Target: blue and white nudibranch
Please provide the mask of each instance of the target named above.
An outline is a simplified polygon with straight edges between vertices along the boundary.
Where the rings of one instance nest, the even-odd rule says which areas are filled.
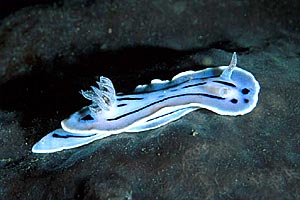
[[[170,81],[152,80],[150,85],[139,85],[133,92],[128,94],[116,93],[112,82],[107,77],[101,77],[97,87],[92,86],[92,90],[80,92],[86,98],[92,101],[91,105],[83,108],[66,119],[61,122],[62,128],[49,133],[33,146],[32,152],[37,153],[50,153],[81,146],[106,137],[124,132],[139,132],[157,128],[173,121],[199,108],[204,108],[221,115],[231,115],[229,116],[243,115],[252,111],[257,104],[260,85],[252,74],[236,66],[237,64],[237,57],[234,52],[230,65],[204,69],[199,71],[188,71],[180,73],[174,77]]]

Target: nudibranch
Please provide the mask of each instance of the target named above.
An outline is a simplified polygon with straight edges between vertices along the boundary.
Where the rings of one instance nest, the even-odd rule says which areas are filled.
[[[152,80],[150,85],[139,85],[132,93],[126,94],[120,93],[116,94],[114,87],[110,79],[101,76],[97,87],[92,86],[92,90],[80,92],[87,99],[91,100],[92,104],[83,108],[61,122],[62,128],[55,130],[44,137],[32,147],[32,152],[37,153],[50,153],[81,146],[114,134],[118,134],[124,132],[139,132],[157,128],[178,119],[183,116],[199,108],[204,108],[221,115],[227,115],[232,116],[243,115],[252,111],[257,104],[260,85],[252,74],[243,69],[237,67],[237,56],[234,52],[229,66],[222,66],[196,71],[188,71],[180,73],[174,77],[169,81],[163,81],[156,79]]]

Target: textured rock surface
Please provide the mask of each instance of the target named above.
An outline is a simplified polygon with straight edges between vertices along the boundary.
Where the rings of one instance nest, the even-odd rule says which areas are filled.
[[[295,1],[231,1],[225,4],[221,1],[149,1],[126,3],[119,1],[81,1],[77,0],[24,8],[3,19],[0,28],[0,141],[0,196],[4,199],[299,199],[300,189],[300,149],[299,120],[300,110],[299,95],[300,57],[299,18],[296,14],[300,4]],[[209,66],[227,65],[234,50],[238,52],[240,66],[253,73],[260,83],[261,91],[258,106],[251,114],[238,117],[220,116],[205,110],[198,110],[173,123],[155,130],[134,134],[124,133],[104,139],[83,147],[52,154],[32,154],[30,150],[33,144],[50,131],[60,126],[59,121],[88,103],[77,93],[81,89],[86,89],[93,84],[99,74],[110,77],[119,91],[131,91],[136,85],[149,83],[153,78],[168,79],[179,72]]]
[[[216,0],[207,2],[203,1],[125,1],[90,1],[75,0],[71,1],[62,1],[48,6],[44,5],[25,8],[4,19],[0,27],[0,81],[4,82],[11,78],[28,73],[34,68],[50,68],[58,58],[68,63],[76,63],[78,55],[87,54],[96,50],[118,49],[124,47],[140,45],[165,47],[180,50],[200,48],[206,48],[218,42],[228,42],[241,48],[257,47],[262,45],[270,39],[278,36],[280,28],[298,29],[296,14],[299,2],[290,0],[281,2],[267,1],[230,1],[224,2]],[[289,8],[296,3],[294,9]]]

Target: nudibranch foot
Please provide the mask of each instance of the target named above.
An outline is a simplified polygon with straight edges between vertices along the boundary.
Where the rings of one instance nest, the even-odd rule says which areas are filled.
[[[169,107],[163,108],[157,112],[155,114],[143,119],[131,125],[128,130],[125,131],[127,132],[138,132],[145,131],[157,128],[164,125],[176,120],[189,113],[199,108],[197,107],[178,106],[176,107]]]
[[[258,96],[260,89],[260,85],[251,73],[237,66],[237,56],[234,52],[229,66],[221,66],[213,68],[208,68],[203,70],[182,72],[175,76],[170,81],[152,80],[151,84],[138,86],[133,92],[126,94],[116,93],[112,83],[109,79],[101,76],[99,82],[97,82],[98,88],[93,86],[91,91],[81,91],[81,94],[86,98],[92,101],[91,105],[83,108],[61,122],[62,129],[58,129],[50,133],[43,138],[33,147],[32,151],[36,153],[49,153],[72,148],[78,147],[99,139],[124,132],[139,132],[152,129],[157,128],[180,118],[188,113],[200,108],[204,108],[221,115],[235,116],[249,113],[256,107],[258,100]]]

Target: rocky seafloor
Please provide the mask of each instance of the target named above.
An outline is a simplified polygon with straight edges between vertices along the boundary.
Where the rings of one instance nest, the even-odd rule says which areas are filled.
[[[32,5],[17,9],[2,17],[0,26],[0,199],[183,199],[300,199],[300,89],[300,36],[298,11],[300,6],[298,1],[200,1],[94,1],[73,0],[69,1],[51,1],[41,4],[37,1]],[[152,79],[170,79],[179,72],[229,64],[232,52],[238,52],[239,66],[255,75],[261,86],[258,105],[251,113],[239,117],[222,116],[203,109],[197,110],[170,124],[153,130],[137,133],[123,133],[99,140],[85,146],[50,154],[33,154],[30,149],[38,140],[51,131],[60,127],[60,121],[82,107],[89,104],[77,91],[89,89],[101,75],[111,78],[118,92],[132,91],[137,85],[150,83]]]

